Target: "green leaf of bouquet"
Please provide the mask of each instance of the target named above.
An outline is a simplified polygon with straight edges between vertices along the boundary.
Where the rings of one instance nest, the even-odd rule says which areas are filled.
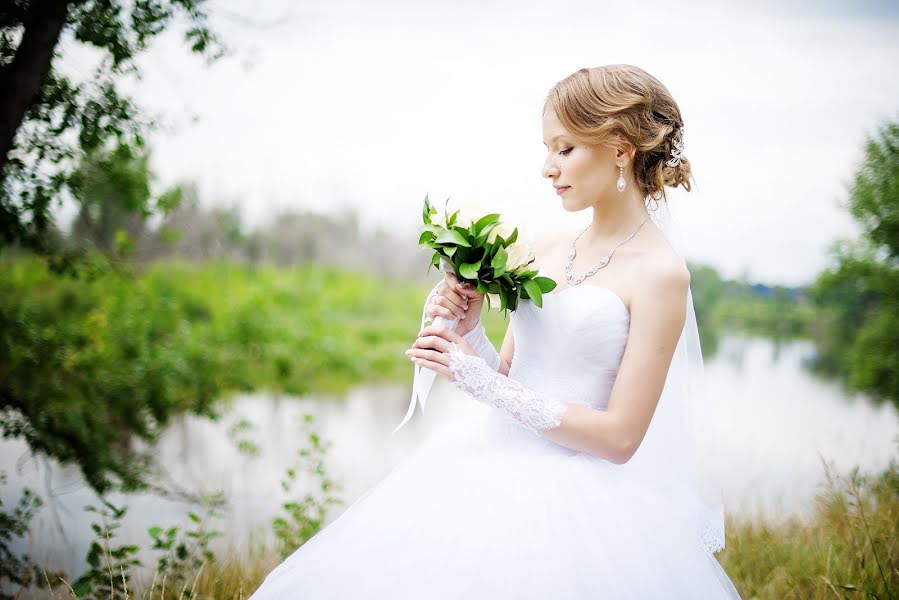
[[[487,285],[482,281],[478,280],[476,288],[478,292],[482,294],[486,294],[488,290]]]
[[[465,247],[470,247],[471,245],[466,238],[454,229],[448,229],[440,233],[435,240],[435,243],[448,244],[454,244]]]
[[[426,194],[423,205],[422,215],[423,221],[426,225],[431,223],[430,219],[430,215],[433,209],[429,201],[428,195]]]
[[[481,265],[480,261],[474,263],[464,263],[460,265],[459,270],[461,276],[467,279],[474,280],[478,279],[478,271]]]
[[[452,213],[447,220],[447,228],[451,227],[455,224],[459,211],[458,209]]]
[[[444,252],[445,252],[447,256],[452,257],[455,253],[457,249],[457,246],[448,246],[444,248]]]
[[[549,292],[557,287],[557,282],[556,282],[550,278],[542,276],[536,276],[533,280],[539,287],[542,293]]]
[[[483,228],[477,232],[476,241],[477,239],[476,245],[482,246],[486,245],[487,240],[491,232],[498,224],[498,222],[494,222],[488,224]]]
[[[427,242],[433,241],[434,237],[434,233],[427,231],[423,231],[418,241],[418,245],[424,244]]]
[[[518,236],[518,228],[516,227],[511,234],[508,239],[505,240],[505,245],[507,246],[513,244],[517,240]]]
[[[475,234],[479,236],[484,233],[483,229],[489,225],[494,226],[498,223],[501,215],[497,213],[491,213],[482,217],[475,222],[473,230]]]
[[[474,237],[469,229],[469,228],[458,225],[454,225],[453,229],[461,235],[464,239],[468,240],[470,245],[474,239]]]
[[[508,258],[508,254],[504,247],[499,247],[496,252],[491,262],[491,266],[496,270],[505,268]]]
[[[529,297],[538,307],[542,307],[542,293],[540,285],[533,279],[528,279],[523,282],[524,291],[527,291]]]

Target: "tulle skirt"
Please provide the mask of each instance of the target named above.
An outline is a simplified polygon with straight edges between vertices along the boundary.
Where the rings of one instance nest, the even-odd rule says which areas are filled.
[[[272,571],[250,600],[379,600],[616,599],[695,599],[740,598],[714,556],[702,550],[697,541],[696,507],[689,492],[660,474],[616,464],[570,450],[520,428],[499,411],[491,410],[485,416],[445,425],[333,521]]]

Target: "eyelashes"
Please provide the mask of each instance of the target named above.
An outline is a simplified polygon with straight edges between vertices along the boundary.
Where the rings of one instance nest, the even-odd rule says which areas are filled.
[[[559,154],[564,155],[568,155],[573,149],[573,147],[570,147],[566,149],[560,151]]]

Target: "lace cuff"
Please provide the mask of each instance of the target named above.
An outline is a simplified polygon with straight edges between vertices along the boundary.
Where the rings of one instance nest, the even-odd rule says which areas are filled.
[[[484,359],[488,367],[497,372],[501,363],[500,357],[492,343],[486,335],[485,329],[481,321],[478,322],[474,329],[462,336],[478,353],[480,357]]]
[[[558,427],[567,406],[563,402],[538,393],[507,377],[491,369],[483,358],[470,355],[461,351],[454,343],[448,353],[450,370],[454,376],[453,385],[469,394],[482,403],[502,409],[523,427],[537,434],[545,430]]]

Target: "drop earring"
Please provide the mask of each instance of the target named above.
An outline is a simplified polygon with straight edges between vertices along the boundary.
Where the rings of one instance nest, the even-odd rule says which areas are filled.
[[[624,178],[624,172],[623,165],[619,165],[620,170],[620,174],[617,180],[616,185],[618,191],[623,192],[626,186],[626,182]]]

